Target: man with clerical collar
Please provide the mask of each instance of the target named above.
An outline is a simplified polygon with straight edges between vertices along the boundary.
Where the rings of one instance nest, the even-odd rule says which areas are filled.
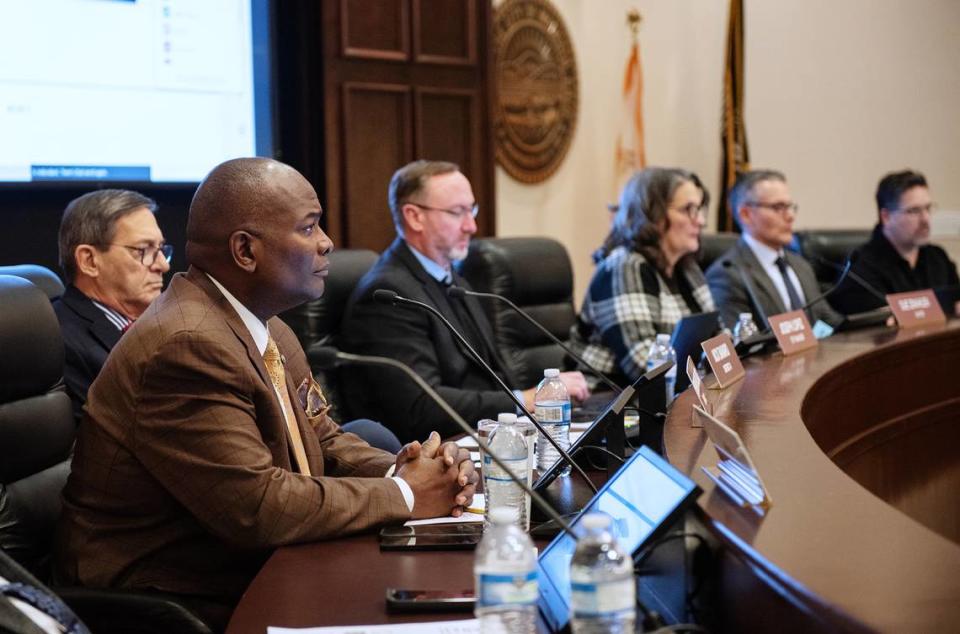
[[[84,194],[70,202],[63,213],[58,236],[60,265],[68,282],[63,296],[54,302],[53,307],[61,326],[65,349],[64,379],[78,422],[90,386],[123,333],[146,309],[161,292],[164,273],[169,272],[173,249],[165,241],[154,215],[158,207],[153,200],[134,191],[107,189]]]
[[[931,218],[936,206],[931,197],[927,182],[923,174],[909,169],[888,174],[879,181],[876,193],[878,220],[869,241],[854,250],[851,270],[880,293],[887,294],[956,286],[960,283],[956,266],[939,246],[930,244]],[[848,314],[861,312],[881,307],[885,302],[848,278],[829,299],[836,309]]]
[[[762,328],[766,317],[802,308],[821,293],[812,267],[802,256],[786,248],[793,241],[793,224],[799,209],[792,196],[784,174],[773,170],[755,170],[740,175],[729,195],[729,206],[742,232],[740,240],[709,267],[706,276],[712,294],[726,325],[731,328],[736,324],[740,313],[752,313],[754,321]],[[843,318],[822,301],[806,309],[811,322],[822,321],[831,326],[839,325]],[[757,306],[751,298],[750,289],[744,284],[743,276],[749,281]]]
[[[387,197],[398,236],[356,287],[348,305],[341,330],[341,342],[346,351],[393,358],[406,363],[427,381],[462,417],[471,423],[515,410],[515,405],[485,370],[463,351],[453,335],[433,316],[424,311],[385,306],[374,301],[374,291],[384,289],[433,306],[451,322],[503,380],[532,411],[535,387],[516,385],[495,344],[492,327],[478,301],[472,297],[452,298],[445,291],[452,284],[469,289],[467,282],[455,271],[454,264],[466,257],[472,235],[476,233],[478,207],[469,181],[454,163],[419,160],[402,167],[392,176]],[[460,433],[458,426],[416,386],[388,367],[345,368],[348,380],[345,392],[351,414],[381,421],[404,441],[419,437],[428,429],[437,429],[444,436]],[[571,397],[579,402],[590,394],[580,371],[560,373]]]

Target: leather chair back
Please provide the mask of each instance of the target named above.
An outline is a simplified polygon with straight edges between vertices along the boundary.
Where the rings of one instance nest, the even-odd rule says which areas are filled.
[[[838,267],[842,267],[850,253],[857,247],[870,240],[871,230],[812,230],[795,232],[795,238],[799,246],[799,252],[812,266],[822,289],[826,290],[836,281],[839,275]],[[831,262],[836,266],[827,265],[823,260]]]
[[[701,240],[700,249],[697,255],[697,260],[700,267],[704,272],[715,261],[728,250],[733,247],[739,238],[739,234],[734,232],[721,232],[710,234],[701,234]]]
[[[65,289],[64,285],[60,278],[51,270],[42,266],[31,264],[22,264],[20,265],[0,266],[0,275],[10,275],[23,278],[31,282],[47,295],[48,299],[51,301],[60,297],[63,293]]]
[[[69,459],[75,435],[75,426],[70,401],[62,386],[64,351],[59,325],[47,295],[22,277],[0,275],[0,389],[0,548],[41,579],[47,577],[53,533],[60,512],[60,493],[69,472]]]
[[[485,238],[472,241],[468,255],[461,265],[461,273],[475,291],[494,293],[505,296],[524,310],[561,340],[566,340],[576,317],[573,299],[573,273],[569,257],[563,245],[549,238]],[[513,387],[524,389],[537,384],[542,379],[544,368],[563,367],[564,352],[505,304],[496,300],[479,299],[492,325],[499,351],[505,363],[509,365],[519,385]]]

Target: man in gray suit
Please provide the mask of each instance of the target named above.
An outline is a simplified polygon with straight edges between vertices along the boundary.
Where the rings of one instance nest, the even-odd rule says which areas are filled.
[[[760,329],[766,327],[766,317],[801,308],[821,293],[812,267],[799,255],[784,248],[793,240],[793,224],[798,211],[783,173],[771,170],[754,170],[741,175],[729,195],[730,208],[742,232],[741,239],[709,268],[706,275],[711,292],[727,326],[733,328],[740,313],[750,312]],[[835,327],[844,319],[824,302],[817,302],[806,311],[812,324],[819,320]],[[753,296],[743,280],[744,276],[749,281]]]

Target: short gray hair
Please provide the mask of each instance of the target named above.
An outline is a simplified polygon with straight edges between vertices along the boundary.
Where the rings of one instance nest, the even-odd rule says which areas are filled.
[[[84,244],[93,245],[99,249],[112,243],[116,230],[116,223],[123,217],[141,208],[146,208],[155,214],[158,206],[154,200],[134,191],[115,189],[106,189],[87,193],[71,201],[64,210],[58,233],[59,262],[68,282],[73,282],[77,273],[76,263],[74,253],[77,247]]]
[[[728,196],[729,208],[738,227],[742,228],[739,213],[739,208],[748,202],[753,193],[755,186],[761,182],[770,181],[775,181],[786,183],[786,178],[782,172],[775,170],[764,169],[748,171],[739,175]]]
[[[395,172],[391,179],[388,189],[388,202],[398,235],[403,236],[403,221],[402,208],[410,199],[414,195],[423,189],[428,179],[434,176],[461,171],[459,166],[453,162],[439,161],[417,160],[406,165]]]

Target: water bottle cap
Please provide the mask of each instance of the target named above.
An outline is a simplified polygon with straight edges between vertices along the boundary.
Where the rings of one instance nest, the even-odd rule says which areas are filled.
[[[544,370],[544,378],[554,378],[559,376],[559,369],[555,368],[549,368]]]
[[[491,509],[490,512],[490,520],[494,525],[513,524],[519,522],[520,513],[519,508],[507,506],[499,506]]]
[[[497,421],[499,423],[514,424],[517,422],[517,418],[516,414],[510,413],[499,413]]]
[[[739,320],[743,321],[744,320],[751,319],[752,321],[752,313],[748,312],[742,312],[744,313],[739,313]]]
[[[663,345],[669,345],[671,336],[670,334],[658,333],[656,337],[657,343]]]
[[[596,530],[608,528],[611,524],[612,518],[605,513],[590,513],[583,517],[581,521],[585,529],[592,530]]]

